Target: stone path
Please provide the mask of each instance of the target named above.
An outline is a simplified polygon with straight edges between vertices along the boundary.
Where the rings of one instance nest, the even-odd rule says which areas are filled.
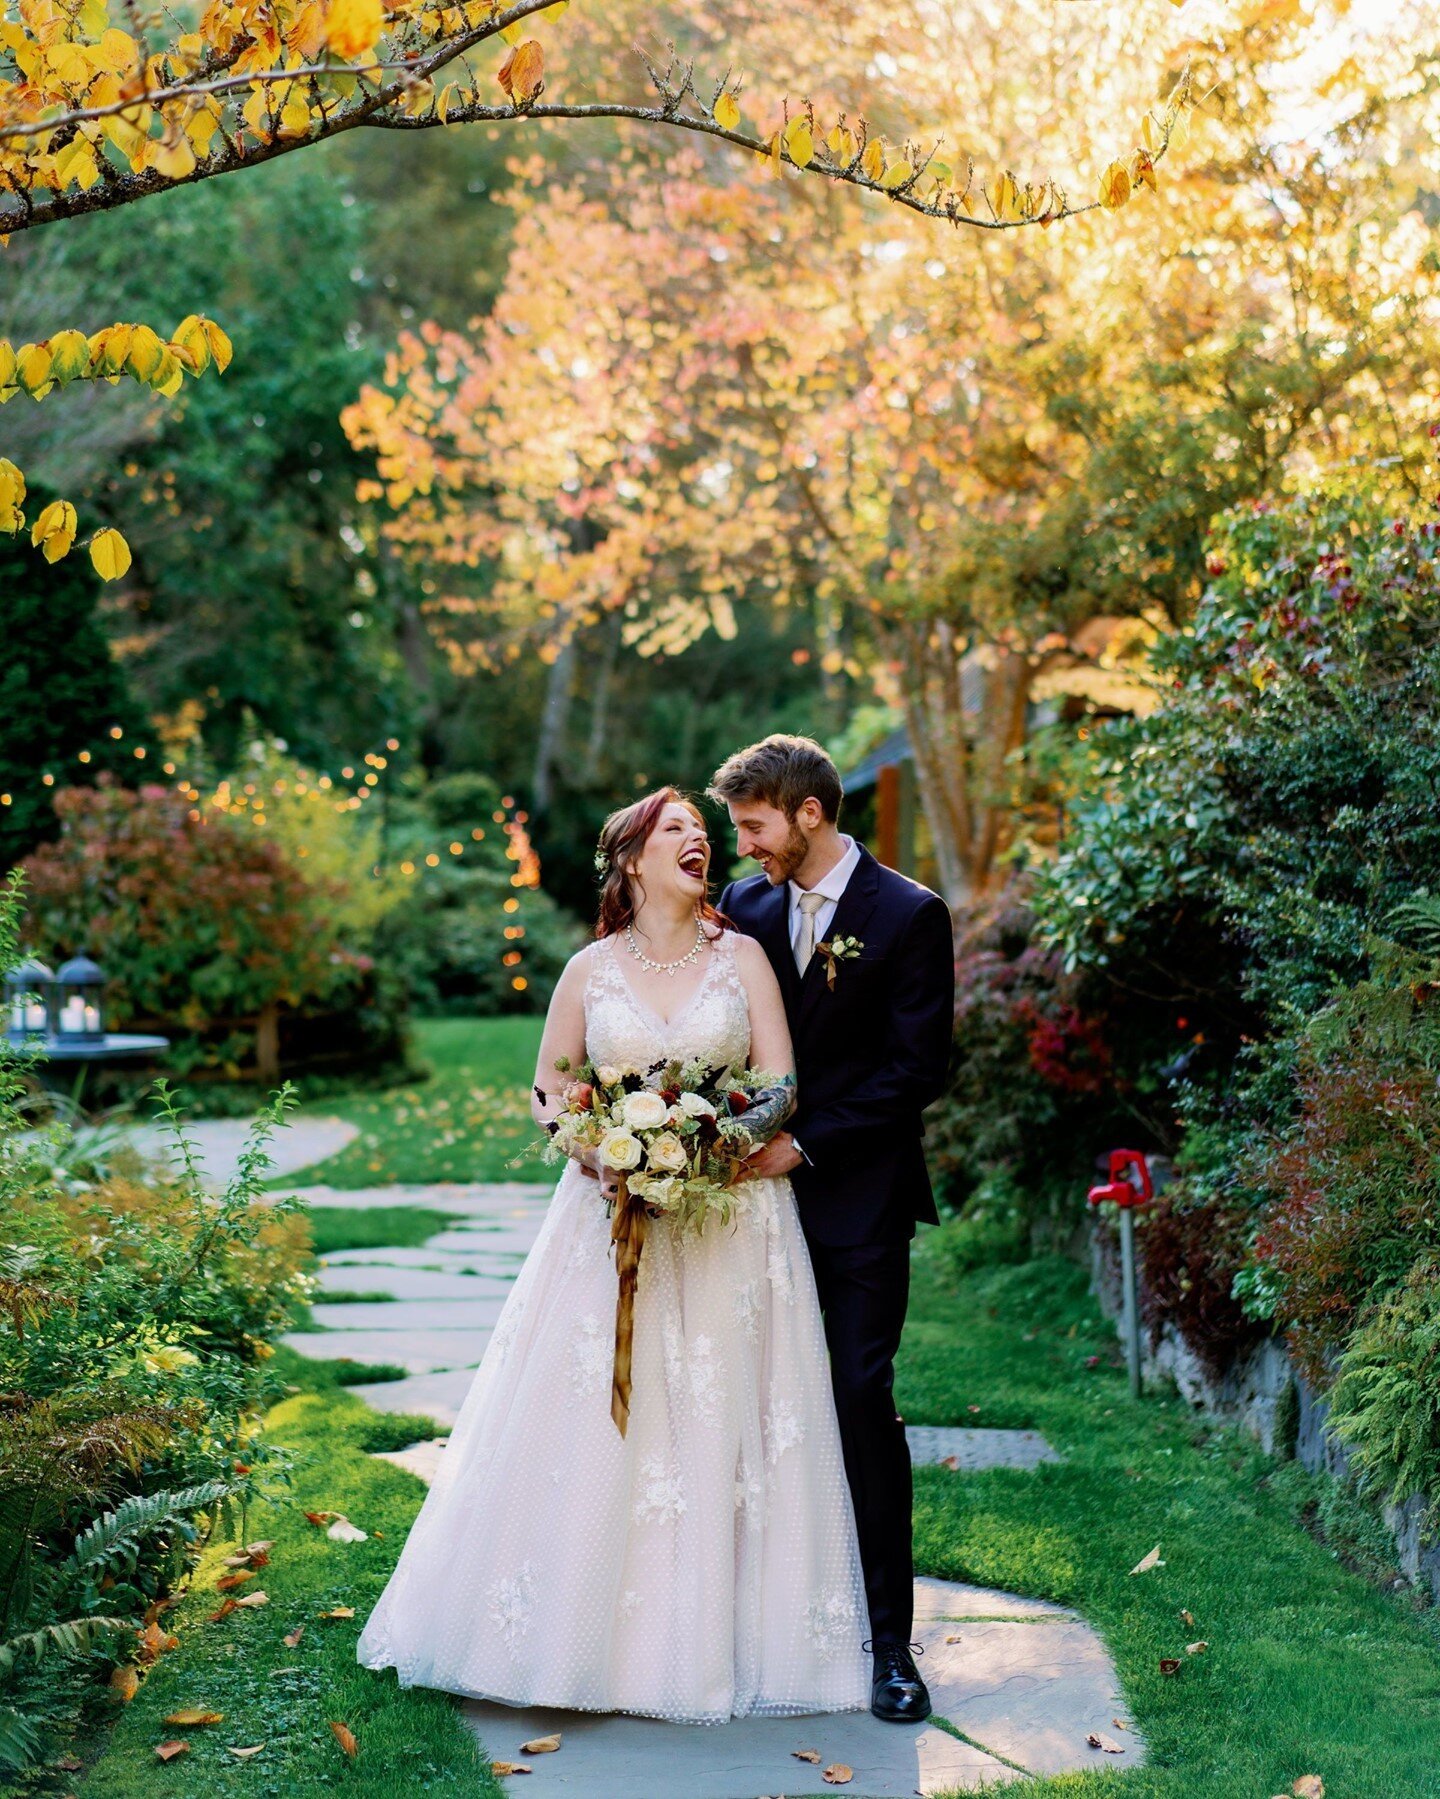
[[[1144,1744],[1127,1726],[1115,1670],[1100,1638],[1077,1614],[1055,1605],[955,1583],[924,1579],[916,1582],[916,1638],[925,1648],[921,1663],[935,1703],[935,1717],[919,1729],[882,1724],[867,1713],[742,1720],[707,1729],[622,1716],[523,1710],[470,1700],[462,1708],[489,1757],[527,1764],[526,1794],[572,1794],[593,1799],[748,1799],[842,1791],[854,1799],[895,1799],[980,1791],[1043,1774],[1140,1765]],[[298,1189],[313,1206],[421,1205],[454,1215],[454,1222],[419,1248],[358,1249],[329,1256],[321,1268],[321,1289],[386,1293],[388,1299],[314,1305],[319,1332],[293,1333],[286,1339],[301,1354],[393,1363],[410,1370],[406,1378],[352,1388],[380,1410],[424,1412],[445,1427],[452,1424],[514,1275],[535,1238],[550,1192],[534,1185],[425,1184],[342,1191],[321,1186]],[[916,1463],[948,1462],[959,1469],[1030,1468],[1059,1459],[1039,1432],[919,1427],[907,1431]],[[322,1118],[276,1133],[278,1170],[302,1168],[343,1146],[355,1127]],[[193,1126],[210,1179],[223,1184],[246,1133],[230,1120]],[[428,1481],[445,1450],[439,1437],[385,1457]],[[559,1753],[523,1756],[521,1743],[558,1731],[563,1739]],[[839,1761],[855,1771],[842,1789],[823,1785],[820,1770]],[[1118,1755],[1088,1745],[1092,1734],[1119,1748]],[[796,1750],[815,1750],[819,1764],[796,1760]]]
[[[309,1116],[288,1122],[273,1133],[267,1146],[273,1165],[268,1174],[281,1176],[338,1154],[359,1132],[359,1126],[335,1117]],[[187,1118],[182,1122],[206,1186],[221,1190],[238,1167],[238,1159],[253,1123],[253,1117],[193,1120]],[[163,1123],[145,1122],[124,1126],[123,1135],[143,1154],[170,1168],[182,1167],[172,1128]],[[81,1126],[74,1132],[78,1146],[93,1136],[111,1137],[118,1134],[115,1126]],[[31,1130],[23,1134],[30,1139],[45,1134]]]

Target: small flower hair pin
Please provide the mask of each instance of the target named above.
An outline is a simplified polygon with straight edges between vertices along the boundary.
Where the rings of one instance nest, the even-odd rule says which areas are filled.
[[[610,867],[610,860],[607,850],[601,845],[597,845],[593,859],[593,865],[597,875],[603,877],[608,874]]]
[[[827,985],[833,991],[836,985],[838,965],[842,962],[859,958],[864,948],[864,943],[857,938],[840,936],[816,944],[815,953],[821,956],[825,961]]]

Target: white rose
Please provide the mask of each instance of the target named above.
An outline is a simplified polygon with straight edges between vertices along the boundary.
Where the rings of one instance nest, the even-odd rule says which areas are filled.
[[[650,1206],[661,1212],[673,1210],[678,1203],[677,1183],[672,1176],[655,1176],[647,1179],[644,1194],[645,1202]]]
[[[672,1172],[677,1172],[688,1167],[688,1156],[685,1145],[673,1132],[665,1131],[651,1141],[648,1147],[648,1162],[650,1167]]]
[[[657,1092],[641,1090],[627,1096],[620,1109],[625,1125],[631,1130],[638,1130],[658,1128],[666,1123],[668,1116],[668,1106]]]
[[[601,1086],[610,1087],[617,1085],[623,1077],[620,1070],[610,1065],[599,1065],[595,1071],[595,1079]]]
[[[642,1144],[628,1130],[612,1129],[604,1137],[599,1147],[599,1159],[604,1166],[619,1171],[625,1171],[637,1167],[642,1157]]]
[[[691,1118],[716,1117],[715,1107],[702,1096],[692,1092],[681,1092],[679,1103],[686,1116]]]

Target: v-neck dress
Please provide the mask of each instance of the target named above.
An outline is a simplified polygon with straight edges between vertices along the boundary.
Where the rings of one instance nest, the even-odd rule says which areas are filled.
[[[737,1187],[732,1225],[683,1236],[653,1220],[638,1273],[629,1432],[622,1440],[609,1414],[616,1285],[607,1216],[595,1182],[570,1163],[562,1174],[539,1234],[510,1292],[398,1564],[358,1641],[362,1665],[395,1668],[402,1686],[422,1685],[521,1706],[631,1713],[689,1723],[721,1723],[734,1716],[860,1710],[869,1704],[868,1613],[816,1289],[788,1179],[757,1179]],[[591,945],[585,990],[586,1049],[593,1062],[641,1070],[669,1057],[747,1065],[750,1041],[749,1005],[728,932],[713,942],[701,982],[667,1024],[629,986],[612,937]]]

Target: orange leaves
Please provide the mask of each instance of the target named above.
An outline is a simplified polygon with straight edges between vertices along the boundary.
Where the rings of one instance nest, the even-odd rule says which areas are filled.
[[[531,106],[544,90],[543,72],[544,66],[543,50],[538,41],[531,39],[521,43],[508,54],[497,73],[497,79],[506,96],[518,109]]]
[[[353,1759],[358,1754],[358,1741],[348,1725],[342,1722],[332,1720],[329,1727],[336,1741],[347,1758]]]
[[[381,0],[329,0],[324,23],[324,41],[334,53],[348,61],[356,61],[368,56],[385,30],[385,15]]]

